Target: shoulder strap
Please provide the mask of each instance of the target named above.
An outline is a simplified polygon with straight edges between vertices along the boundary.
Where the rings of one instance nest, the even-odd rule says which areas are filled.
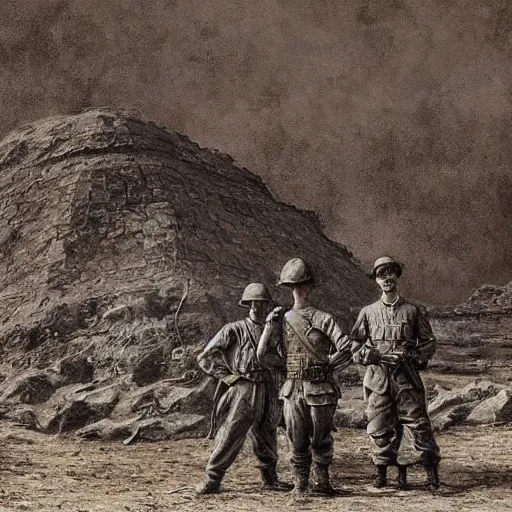
[[[251,329],[251,327],[247,319],[244,319],[245,324],[247,329],[248,336],[252,346],[256,354],[258,344],[256,340],[255,339],[254,334]]]
[[[312,327],[309,321],[301,315],[291,310],[285,314],[285,318],[288,324],[296,335],[303,348],[316,360],[324,364],[328,364],[329,358],[319,353],[309,339],[308,340],[307,334],[311,327]]]

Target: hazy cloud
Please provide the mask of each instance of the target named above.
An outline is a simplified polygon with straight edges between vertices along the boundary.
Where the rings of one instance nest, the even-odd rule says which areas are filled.
[[[186,134],[203,145],[221,149],[264,178],[277,198],[319,212],[330,236],[348,245],[366,265],[381,253],[390,253],[407,263],[406,288],[412,296],[435,302],[465,299],[471,288],[485,282],[504,283],[512,277],[512,115],[512,8],[506,0],[445,1],[437,0],[152,0],[3,0],[0,7],[1,133],[41,117],[102,105],[138,107],[146,116]]]

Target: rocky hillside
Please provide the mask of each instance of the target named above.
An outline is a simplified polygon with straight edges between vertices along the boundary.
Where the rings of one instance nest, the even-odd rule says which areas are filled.
[[[351,309],[374,299],[375,291],[348,249],[325,238],[315,215],[275,201],[257,175],[235,166],[230,156],[201,148],[186,138],[142,119],[138,113],[126,110],[94,109],[80,114],[43,120],[12,133],[0,143],[0,308],[0,369],[3,381],[0,392],[5,414],[50,432],[72,430],[103,420],[105,429],[128,422],[124,432],[134,432],[156,422],[161,435],[170,436],[190,425],[203,425],[212,386],[197,373],[193,354],[222,324],[243,314],[236,304],[246,283],[254,280],[275,284],[280,267],[289,257],[302,256],[311,262],[320,277],[316,304],[335,314],[340,322],[347,322]],[[277,302],[290,300],[285,293],[271,286]]]

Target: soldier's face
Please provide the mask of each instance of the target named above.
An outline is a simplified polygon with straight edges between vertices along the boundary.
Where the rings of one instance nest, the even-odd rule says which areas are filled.
[[[385,266],[378,269],[376,273],[376,282],[383,292],[388,293],[396,291],[397,287],[398,277],[396,269],[392,266],[388,267]]]
[[[252,301],[250,308],[249,315],[251,319],[257,322],[263,323],[265,320],[267,315],[270,310],[270,306],[269,302],[263,301]]]

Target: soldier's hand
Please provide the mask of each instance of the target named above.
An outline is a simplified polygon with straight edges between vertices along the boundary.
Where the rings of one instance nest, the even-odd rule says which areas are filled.
[[[361,363],[361,364],[366,365],[370,365],[379,364],[381,361],[381,355],[379,351],[377,349],[373,348],[369,348],[366,352],[362,358]]]
[[[277,306],[279,307],[276,307],[271,311],[267,317],[266,321],[269,322],[279,322],[282,318],[285,312],[285,309],[281,306]]]
[[[385,363],[393,365],[397,365],[406,357],[407,357],[403,350],[395,350],[397,351],[392,351],[381,355],[381,361]]]

